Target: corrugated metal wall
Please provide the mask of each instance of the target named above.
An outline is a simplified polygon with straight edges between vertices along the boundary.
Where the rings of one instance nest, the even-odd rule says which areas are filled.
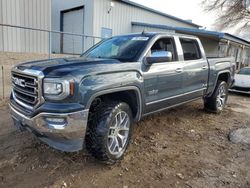
[[[51,28],[51,0],[1,0],[0,9],[1,16],[0,19],[1,23],[6,24],[28,27],[50,30]],[[47,53],[49,48],[48,33],[39,31],[33,31],[21,29],[4,27],[0,27],[0,35],[2,35],[2,38],[0,37],[1,44],[0,49],[1,51],[18,52],[26,52]]]
[[[132,28],[131,21],[138,22],[166,25],[179,26],[191,28],[195,28],[194,27],[188,24],[180,22],[170,18],[147,11],[146,10],[129,5],[122,3],[118,1],[114,1],[115,5],[111,10],[109,14],[108,11],[110,8],[110,0],[94,0],[94,31],[93,35],[97,36],[101,36],[101,29],[102,27],[109,28],[113,30],[113,35],[128,33],[132,33]]]
[[[3,51],[3,29],[0,25],[0,51]],[[0,23],[3,23],[2,18],[2,0],[0,0]]]

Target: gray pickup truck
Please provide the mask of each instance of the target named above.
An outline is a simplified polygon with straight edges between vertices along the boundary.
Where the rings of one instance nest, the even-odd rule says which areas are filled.
[[[179,105],[203,98],[205,109],[217,113],[222,111],[226,104],[228,93],[228,88],[234,78],[234,61],[230,58],[215,58],[207,59],[202,44],[197,37],[184,35],[161,33],[141,33],[114,37],[102,41],[77,58],[65,58],[36,61],[24,63],[13,68],[12,75],[13,88],[10,98],[10,108],[14,123],[21,130],[25,129],[30,131],[47,144],[57,149],[70,152],[78,151],[84,148],[91,152],[93,156],[102,161],[112,163],[122,158],[129,144],[133,128],[133,123],[150,114],[174,107]]]

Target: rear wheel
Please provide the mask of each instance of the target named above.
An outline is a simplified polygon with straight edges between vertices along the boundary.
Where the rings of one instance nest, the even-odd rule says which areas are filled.
[[[86,147],[94,157],[106,163],[111,164],[122,158],[129,144],[132,132],[132,121],[133,123],[132,113],[129,105],[123,102],[115,102],[111,101],[113,102],[105,103],[101,104],[95,112],[91,115],[87,132],[86,139]]]
[[[221,112],[224,108],[225,108],[228,96],[228,85],[225,81],[221,81],[219,80],[217,84],[213,94],[211,94],[213,95],[204,99],[204,105],[206,110],[217,113]]]

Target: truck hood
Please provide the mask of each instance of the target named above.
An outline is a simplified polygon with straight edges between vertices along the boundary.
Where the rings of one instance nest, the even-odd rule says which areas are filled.
[[[67,75],[71,75],[75,76],[78,74],[82,75],[85,74],[93,74],[109,72],[125,70],[134,69],[138,66],[138,63],[134,62],[135,63],[129,63],[121,62],[117,60],[113,59],[94,59],[78,57],[79,58],[61,58],[46,60],[42,60],[29,62],[18,65],[17,67],[22,70],[26,69],[30,69],[42,71],[45,75],[45,76],[60,77]]]

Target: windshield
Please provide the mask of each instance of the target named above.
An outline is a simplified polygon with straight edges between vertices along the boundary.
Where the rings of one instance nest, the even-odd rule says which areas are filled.
[[[246,75],[250,75],[250,68],[242,68],[239,73],[240,74]]]
[[[149,39],[149,37],[141,36],[137,35],[139,36],[120,36],[111,38],[104,41],[95,46],[82,55],[82,57],[95,58],[99,58],[116,59],[125,62],[131,62],[136,61],[136,60],[146,45]]]

